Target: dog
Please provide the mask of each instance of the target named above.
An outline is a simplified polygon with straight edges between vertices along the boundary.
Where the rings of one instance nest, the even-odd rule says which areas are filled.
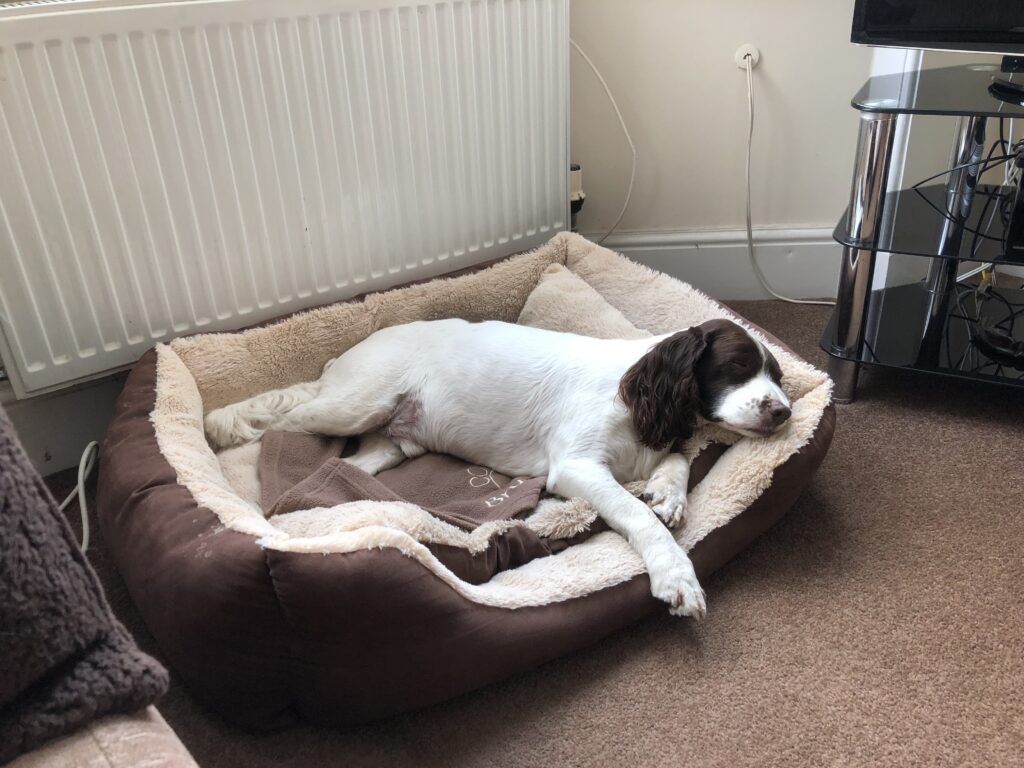
[[[718,318],[675,333],[637,340],[605,340],[494,321],[474,323],[452,319],[416,322],[382,329],[326,364],[320,380],[270,392],[210,412],[205,418],[206,435],[214,446],[227,447],[257,440],[267,429],[361,437],[359,450],[348,460],[373,475],[427,451],[446,453],[512,476],[547,476],[547,490],[562,497],[587,499],[609,526],[627,539],[647,566],[653,596],[669,604],[672,614],[703,618],[707,606],[690,559],[668,530],[683,522],[690,466],[679,450],[702,418],[748,437],[766,437],[782,427],[792,412],[781,386],[781,369],[770,351],[736,323]],[[647,479],[643,501],[627,492],[621,483]]]

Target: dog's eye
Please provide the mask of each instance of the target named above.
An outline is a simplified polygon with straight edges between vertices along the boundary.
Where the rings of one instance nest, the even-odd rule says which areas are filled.
[[[746,369],[747,365],[745,361],[735,360],[731,360],[727,363],[732,367],[738,369]]]

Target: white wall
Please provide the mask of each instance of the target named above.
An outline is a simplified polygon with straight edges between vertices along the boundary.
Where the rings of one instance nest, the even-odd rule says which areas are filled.
[[[849,100],[871,72],[873,50],[848,43],[854,0],[643,0],[629,3],[613,0],[572,0],[571,35],[596,62],[615,94],[638,148],[640,160],[632,203],[618,230],[607,244],[641,261],[685,279],[721,298],[768,298],[751,274],[744,243],[744,155],[747,126],[745,76],[733,63],[733,51],[745,41],[757,45],[763,57],[755,72],[756,117],[753,171],[753,217],[759,260],[776,288],[796,297],[834,295],[840,252],[828,235],[847,204],[858,122]],[[587,200],[578,223],[583,234],[600,235],[612,224],[620,209],[629,172],[629,154],[611,106],[590,69],[574,53],[572,63],[572,160],[583,164]],[[904,186],[939,171],[947,166],[955,121],[952,117],[914,117],[903,176]],[[927,273],[928,260],[895,256],[880,271],[879,280],[889,284],[917,281]],[[925,51],[922,67],[933,68],[983,61],[998,63],[999,56]]]
[[[620,227],[625,232],[743,228],[744,155],[747,121],[745,76],[733,63],[734,50],[745,41],[755,44],[763,54],[755,73],[756,116],[754,151],[754,226],[791,229],[833,227],[847,202],[858,121],[848,102],[868,75],[871,51],[849,44],[853,0],[646,0],[572,0],[571,35],[598,65],[618,100],[639,149],[640,162],[632,205]],[[608,100],[586,65],[575,54],[572,63],[572,158],[583,165],[587,200],[579,223],[584,233],[600,232],[612,222],[619,209],[629,170],[629,156]]]

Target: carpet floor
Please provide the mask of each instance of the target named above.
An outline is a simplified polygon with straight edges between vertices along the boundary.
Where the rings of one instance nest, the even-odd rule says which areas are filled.
[[[269,767],[345,765],[494,766],[615,766],[1021,765],[1024,739],[1024,391],[870,369],[862,377],[857,403],[839,407],[835,441],[818,475],[782,522],[705,583],[710,613],[702,624],[658,614],[574,655],[456,700],[369,726],[334,731],[304,726],[270,734],[244,733],[209,713],[177,679],[159,707],[201,766]],[[772,332],[819,366],[826,361],[816,345],[828,311],[773,302],[735,302],[735,309]],[[95,528],[91,556],[116,612],[148,651],[162,657],[131,603]]]

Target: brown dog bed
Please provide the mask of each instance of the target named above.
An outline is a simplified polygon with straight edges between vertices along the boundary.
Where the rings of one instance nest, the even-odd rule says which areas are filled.
[[[267,327],[180,339],[147,353],[130,376],[103,447],[98,508],[106,539],[135,601],[170,663],[196,693],[231,720],[255,727],[275,727],[299,717],[330,725],[366,721],[449,698],[584,646],[663,605],[653,599],[639,558],[622,538],[601,526],[585,503],[542,496],[543,478],[506,478],[448,457],[426,456],[371,478],[344,464],[340,441],[271,433],[260,443],[215,455],[203,437],[203,412],[264,391],[318,378],[325,363],[381,327],[424,318],[496,319],[608,338],[664,333],[732,313],[688,286],[576,237],[564,233],[540,249],[460,277],[437,280],[307,312]],[[706,577],[775,522],[791,505],[827,452],[834,424],[828,378],[747,322],[773,348],[794,410],[788,425],[770,439],[738,438],[707,425],[685,446],[694,463],[687,521],[676,537],[690,552],[699,577]]]

